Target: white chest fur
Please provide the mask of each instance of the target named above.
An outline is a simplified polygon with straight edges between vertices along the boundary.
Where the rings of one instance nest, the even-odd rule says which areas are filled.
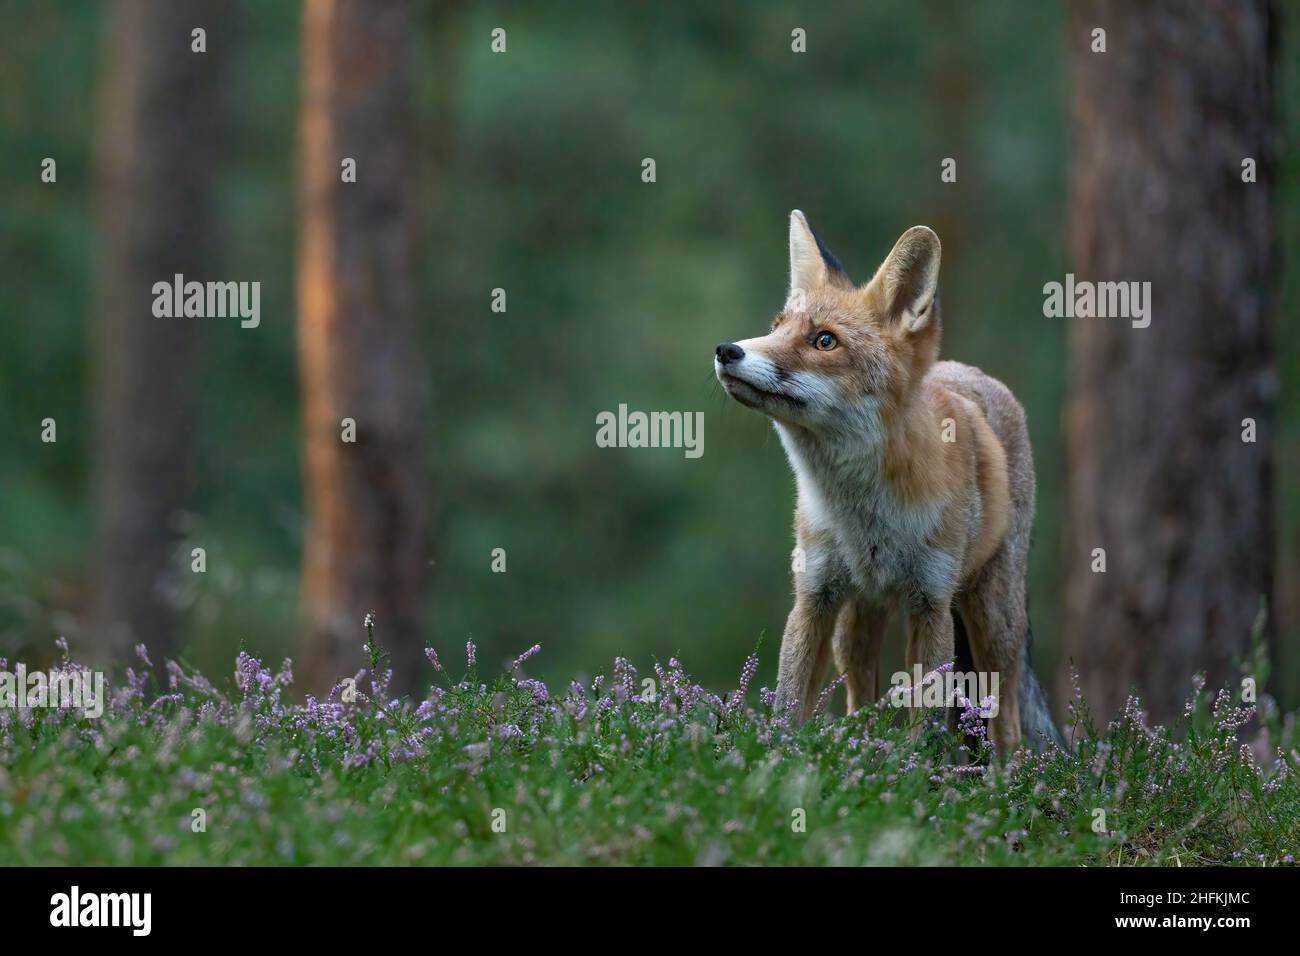
[[[870,597],[927,596],[937,598],[952,592],[958,571],[957,561],[931,543],[942,516],[942,503],[903,504],[891,491],[883,477],[879,443],[869,442],[854,448],[828,448],[801,437],[779,425],[777,429],[795,475],[798,488],[798,506],[805,522],[821,539],[833,541],[838,562],[809,558],[809,570],[842,564],[857,587]]]

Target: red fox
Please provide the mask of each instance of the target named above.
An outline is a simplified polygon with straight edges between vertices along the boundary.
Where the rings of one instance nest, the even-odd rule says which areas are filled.
[[[971,366],[937,359],[940,334],[937,294],[941,247],[934,231],[918,225],[903,233],[870,282],[856,286],[796,209],[790,215],[790,292],[785,306],[764,336],[717,346],[714,372],[728,396],[772,418],[797,483],[795,597],[780,649],[777,701],[803,719],[810,717],[831,649],[846,679],[849,712],[880,697],[878,655],[890,612],[899,606],[907,615],[906,667],[932,670],[957,656],[958,666],[998,676],[1001,694],[989,730],[999,755],[1008,755],[1024,740],[1037,749],[1048,739],[1064,747],[1028,658],[1029,626],[1026,603],[1026,573],[1036,485],[1024,411],[1006,386]]]

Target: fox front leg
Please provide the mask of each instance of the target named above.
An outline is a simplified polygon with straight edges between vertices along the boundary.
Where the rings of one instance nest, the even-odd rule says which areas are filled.
[[[857,593],[844,604],[839,616],[832,644],[836,668],[847,676],[847,712],[851,713],[864,706],[875,702],[880,696],[879,660],[881,647],[889,617],[888,609]]]
[[[826,594],[797,593],[795,604],[788,618],[782,640],[779,660],[776,703],[779,711],[797,705],[796,714],[799,721],[805,721],[811,717],[822,678],[828,663],[831,640],[841,603]]]
[[[954,652],[954,628],[949,601],[912,609],[909,616],[906,655],[906,665],[909,672],[914,672],[915,665],[920,664],[923,676],[943,664],[952,660]]]
[[[918,664],[923,682],[926,675],[953,658],[954,650],[954,627],[949,602],[944,602],[937,606],[912,607],[908,617],[908,633],[905,657],[907,672],[915,675]],[[919,743],[926,734],[928,720],[915,722],[910,731],[913,744]],[[916,687],[913,694],[913,706],[923,706],[924,694]]]

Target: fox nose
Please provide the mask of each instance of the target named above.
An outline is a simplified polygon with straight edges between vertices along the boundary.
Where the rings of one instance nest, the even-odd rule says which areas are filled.
[[[723,365],[741,360],[744,356],[744,350],[739,346],[733,343],[723,343],[717,346],[716,354],[717,358]]]

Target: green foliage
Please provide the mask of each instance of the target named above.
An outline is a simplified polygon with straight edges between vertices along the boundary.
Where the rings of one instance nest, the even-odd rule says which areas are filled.
[[[58,710],[0,711],[0,842],[10,864],[776,864],[1163,865],[1292,863],[1300,840],[1300,794],[1294,738],[1273,740],[1277,758],[1256,758],[1237,738],[1251,712],[1197,691],[1175,728],[1146,727],[1135,703],[1099,732],[1079,706],[1074,753],[1034,756],[1023,750],[997,769],[963,761],[960,743],[929,714],[880,705],[837,720],[822,716],[797,729],[770,707],[769,693],[716,696],[695,684],[674,660],[655,667],[655,692],[642,695],[635,668],[620,658],[611,674],[558,695],[520,674],[452,681],[438,662],[437,682],[422,703],[386,698],[381,680],[349,702],[336,691],[327,701],[287,706],[281,692],[291,679],[287,667],[275,674],[241,654],[232,687],[218,689],[199,676],[168,665],[171,692],[156,697],[150,665],[114,691],[114,704],[99,721]]]

